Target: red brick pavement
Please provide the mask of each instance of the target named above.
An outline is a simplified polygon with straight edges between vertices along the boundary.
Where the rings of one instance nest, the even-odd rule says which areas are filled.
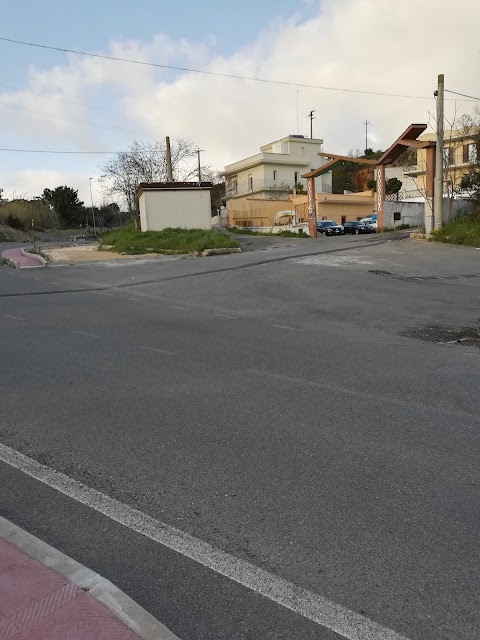
[[[11,544],[0,539],[0,640],[140,640],[134,633],[88,593],[84,591],[41,563],[31,558]]]

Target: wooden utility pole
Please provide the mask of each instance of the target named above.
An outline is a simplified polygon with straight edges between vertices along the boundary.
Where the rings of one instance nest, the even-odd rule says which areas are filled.
[[[169,182],[173,182],[173,174],[172,167],[171,152],[170,139],[168,135],[166,138],[166,149],[167,171],[167,181]]]

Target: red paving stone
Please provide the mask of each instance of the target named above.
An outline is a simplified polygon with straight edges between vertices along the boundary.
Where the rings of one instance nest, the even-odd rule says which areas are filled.
[[[2,253],[2,257],[7,258],[13,260],[19,264],[20,268],[25,267],[44,267],[43,263],[39,259],[28,256],[24,256],[20,248],[15,248],[13,249],[6,250]]]
[[[5,541],[0,540],[0,640],[140,640],[137,636],[108,610],[90,595],[58,574]]]

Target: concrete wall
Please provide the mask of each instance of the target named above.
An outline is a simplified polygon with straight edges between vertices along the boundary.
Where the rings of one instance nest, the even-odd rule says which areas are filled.
[[[171,189],[146,190],[140,195],[139,202],[141,227],[142,231],[153,230],[159,231],[169,227],[196,228],[211,229],[212,225],[211,218],[211,204],[210,189],[192,189],[179,190]]]
[[[384,215],[384,226],[389,228],[405,224],[412,226],[416,226],[423,224],[424,216],[424,203],[418,202],[398,202],[389,201],[385,202]],[[394,212],[400,212],[401,220],[396,222],[394,219]]]

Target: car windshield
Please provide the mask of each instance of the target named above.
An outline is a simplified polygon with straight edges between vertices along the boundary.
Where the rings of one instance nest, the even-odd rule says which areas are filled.
[[[333,226],[337,226],[337,223],[333,221],[323,221],[321,222],[322,226],[330,227]]]

